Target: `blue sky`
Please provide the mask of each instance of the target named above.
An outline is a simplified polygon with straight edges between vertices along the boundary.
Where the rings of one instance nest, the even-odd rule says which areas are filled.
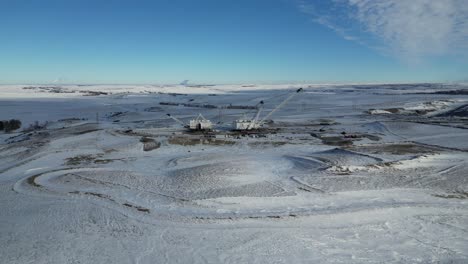
[[[0,83],[50,83],[54,81],[69,83],[177,83],[187,78],[193,82],[221,83],[336,82],[425,82],[456,81],[468,79],[468,62],[464,48],[468,37],[466,9],[458,7],[465,0],[446,0],[452,6],[434,5],[432,0],[418,0],[419,6],[413,6],[415,14],[407,14],[408,6],[391,5],[382,7],[371,3],[391,3],[398,0],[376,0],[372,2],[361,0],[318,1],[288,0],[155,0],[151,1],[57,0],[0,0]],[[458,13],[455,21],[453,11]]]

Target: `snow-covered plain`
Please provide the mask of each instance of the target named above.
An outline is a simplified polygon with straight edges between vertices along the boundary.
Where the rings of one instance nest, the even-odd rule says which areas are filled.
[[[48,125],[41,129],[0,134],[0,263],[468,263],[468,121],[465,106],[468,96],[462,92],[444,92],[467,90],[468,86],[423,84],[405,85],[376,85],[265,85],[161,86],[99,85],[34,86],[28,85],[0,86],[0,120],[19,118],[25,128],[37,121]],[[306,90],[272,116],[273,122],[258,134],[243,135],[231,131],[232,121],[243,116],[252,116],[255,110],[239,109],[231,106],[253,106],[263,99],[266,109],[263,116],[299,86]],[[189,133],[167,117],[166,112],[186,121],[200,113],[215,123],[216,131],[208,135]],[[144,151],[145,142],[158,143],[154,150]]]

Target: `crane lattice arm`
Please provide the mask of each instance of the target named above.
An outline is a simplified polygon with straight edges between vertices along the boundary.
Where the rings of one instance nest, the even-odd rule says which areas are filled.
[[[289,101],[297,94],[303,91],[302,87],[301,89],[300,87],[297,91],[286,98],[286,99],[275,108],[268,114],[259,122],[260,126],[266,120],[274,113],[282,107]]]
[[[260,101],[260,102],[257,106],[258,109],[256,114],[254,118],[250,124],[249,125],[247,129],[249,130],[254,128],[257,123],[258,123],[259,117],[263,108],[263,106],[264,102],[262,101]]]
[[[169,114],[166,115],[178,123],[185,127],[187,126],[185,123],[180,120],[181,119],[176,118]]]

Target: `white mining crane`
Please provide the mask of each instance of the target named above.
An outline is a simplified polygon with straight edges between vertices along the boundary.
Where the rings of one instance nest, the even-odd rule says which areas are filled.
[[[200,131],[211,130],[212,128],[212,122],[204,117],[201,113],[197,116],[197,118],[190,120],[189,124],[184,123],[184,122],[177,118],[172,116],[173,115],[167,114],[168,118],[169,117],[175,121],[180,124],[185,128],[187,128],[192,131]]]
[[[253,119],[246,119],[244,113],[244,118],[236,120],[235,123],[235,130],[248,130],[257,129],[260,127],[259,124],[259,117],[262,110],[263,110],[263,106],[264,102],[263,101],[259,101],[261,102],[257,105],[257,111]]]
[[[281,103],[263,118],[264,119],[259,120],[260,114],[263,109],[263,101],[261,101],[257,107],[258,109],[253,119],[240,119],[235,121],[235,130],[250,130],[259,129],[270,116],[282,107],[289,101],[297,94],[304,90],[300,88],[290,95]]]

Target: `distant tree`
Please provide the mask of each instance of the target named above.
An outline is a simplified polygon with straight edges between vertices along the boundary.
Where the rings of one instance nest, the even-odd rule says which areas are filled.
[[[3,122],[5,132],[10,132],[19,129],[21,126],[21,122],[20,120],[12,119],[11,120]]]
[[[46,121],[42,123],[41,123],[38,121],[33,122],[35,123],[29,124],[30,125],[22,130],[25,132],[30,132],[32,131],[44,129],[47,126],[48,122]]]
[[[4,121],[0,121],[0,131],[3,131],[4,129]]]
[[[3,121],[4,129],[5,132],[9,132],[10,130],[10,125],[8,120],[4,120],[6,121]]]
[[[20,120],[12,119],[10,121],[12,128],[12,130],[16,130],[20,128],[22,124]]]

